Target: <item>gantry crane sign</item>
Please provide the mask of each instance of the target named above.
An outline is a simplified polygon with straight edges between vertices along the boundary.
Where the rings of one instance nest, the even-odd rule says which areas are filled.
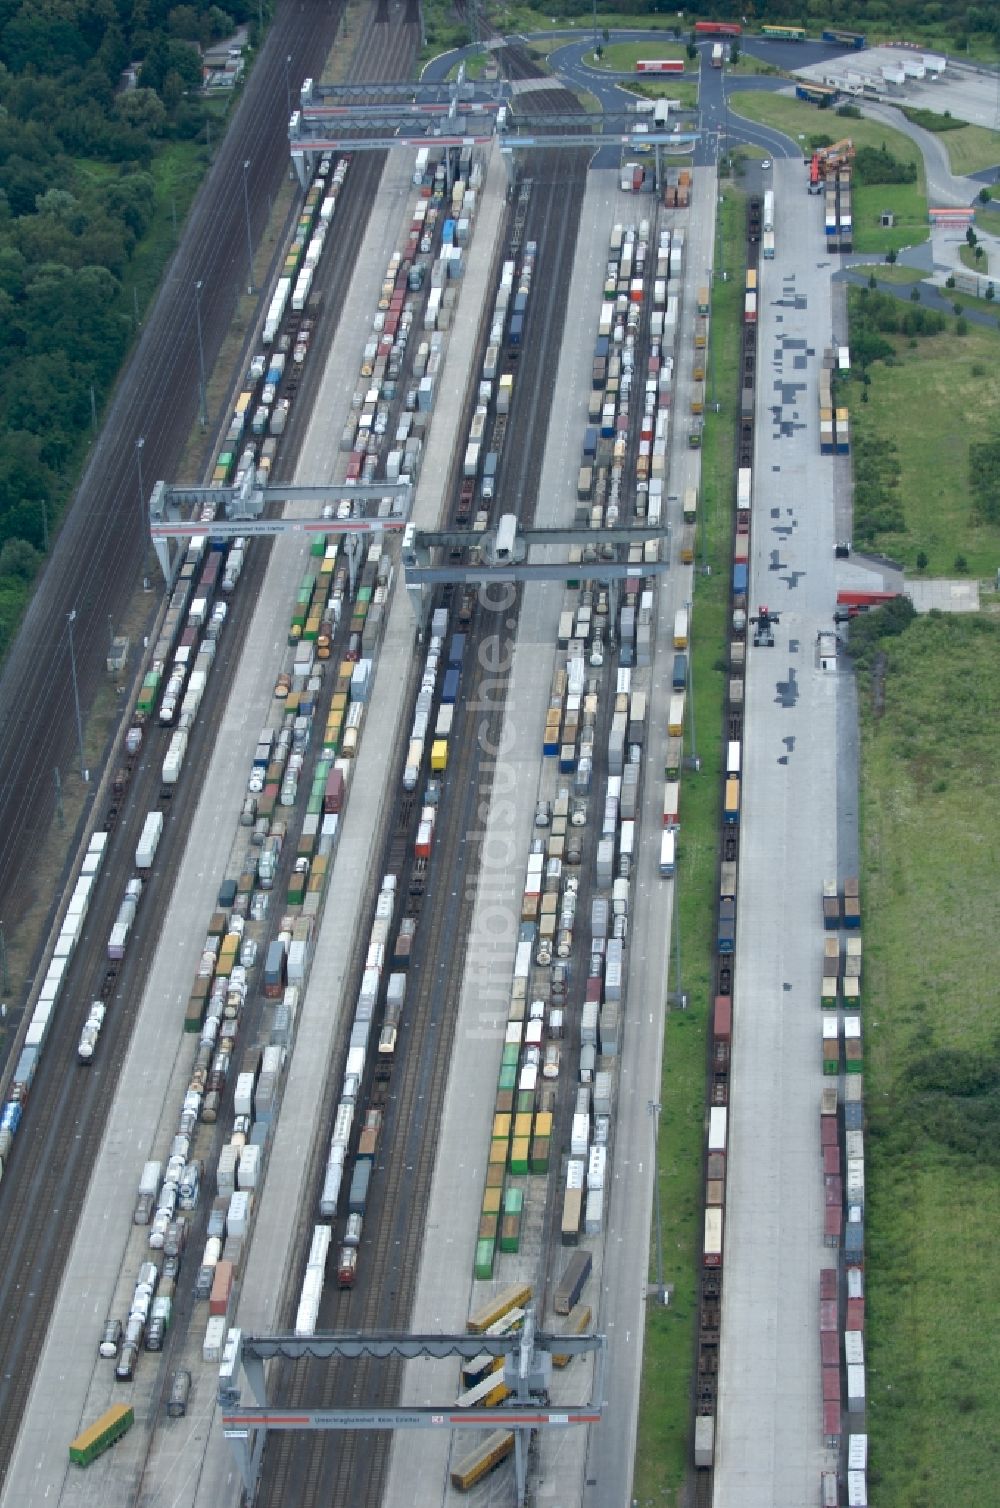
[[[217,1398],[225,1437],[234,1455],[249,1502],[253,1501],[268,1431],[297,1431],[429,1429],[504,1429],[514,1432],[518,1508],[526,1502],[528,1450],[533,1430],[564,1429],[600,1423],[604,1410],[606,1339],[603,1335],[557,1336],[536,1332],[533,1307],[527,1306],[522,1332],[503,1335],[405,1335],[386,1332],[331,1334],[303,1338],[288,1334],[246,1335],[239,1329],[229,1330],[219,1373]],[[265,1363],[273,1358],[360,1359],[475,1358],[485,1355],[504,1359],[503,1381],[509,1395],[503,1406],[459,1409],[454,1402],[406,1407],[315,1409],[306,1404],[288,1409],[268,1401]],[[554,1406],[548,1401],[553,1355],[570,1356],[594,1354],[589,1402]],[[243,1400],[241,1373],[245,1378],[254,1401]]]

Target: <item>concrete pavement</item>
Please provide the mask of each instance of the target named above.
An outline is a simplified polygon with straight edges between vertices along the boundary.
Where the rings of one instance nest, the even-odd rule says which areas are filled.
[[[744,778],[727,1189],[725,1271],[715,1485],[717,1508],[797,1508],[814,1500],[823,1463],[818,1328],[818,1273],[824,1259],[818,1113],[821,1082],[819,989],[822,953],[820,903],[822,880],[837,873],[837,745],[839,677],[816,668],[815,634],[829,627],[834,596],[836,459],[819,456],[817,374],[822,352],[833,336],[829,270],[823,247],[820,201],[803,196],[797,163],[775,163],[776,259],[761,265],[751,603],[765,602],[782,613],[774,649],[749,649],[743,758]]]

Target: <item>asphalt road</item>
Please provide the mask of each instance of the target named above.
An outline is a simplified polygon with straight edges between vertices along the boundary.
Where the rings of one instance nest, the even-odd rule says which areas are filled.
[[[81,705],[84,718],[105,678],[108,623],[121,621],[136,588],[142,553],[136,440],[143,436],[142,473],[147,493],[156,479],[173,477],[198,408],[198,359],[194,288],[201,280],[201,319],[206,367],[211,368],[225,335],[247,270],[243,164],[246,160],[251,235],[257,243],[287,168],[287,94],[325,62],[342,12],[342,0],[283,0],[214,164],[198,195],[158,297],[123,376],[48,565],[0,679],[0,911],[9,945],[26,913],[42,899],[32,878],[32,859],[52,820],[53,769],[67,773],[77,767],[77,742],[66,615],[75,608],[74,644]],[[160,598],[150,596],[151,615]]]

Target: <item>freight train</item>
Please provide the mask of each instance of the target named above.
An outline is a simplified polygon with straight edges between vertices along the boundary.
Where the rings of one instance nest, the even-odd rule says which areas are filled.
[[[728,1117],[736,931],[738,911],[738,870],[743,769],[742,746],[748,600],[748,569],[753,507],[753,434],[757,363],[757,322],[745,319],[742,328],[741,403],[737,456],[730,604],[730,633],[726,706],[726,758],[724,762],[716,930],[715,987],[711,1019],[708,1061],[699,1334],[696,1368],[694,1462],[698,1470],[710,1471],[714,1464],[722,1295],[725,1261],[725,1200],[728,1153]],[[747,277],[756,292],[764,205],[756,195],[748,201],[746,228]]]

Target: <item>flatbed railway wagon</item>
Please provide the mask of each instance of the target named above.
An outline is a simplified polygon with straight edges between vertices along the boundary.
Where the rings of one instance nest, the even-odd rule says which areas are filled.
[[[468,1491],[512,1453],[514,1446],[514,1436],[512,1431],[497,1430],[490,1434],[484,1442],[462,1457],[451,1471],[451,1484],[460,1491]]]
[[[117,1404],[111,1407],[91,1425],[77,1436],[69,1445],[69,1455],[71,1462],[85,1468],[118,1441],[134,1424],[134,1412],[132,1406]]]

